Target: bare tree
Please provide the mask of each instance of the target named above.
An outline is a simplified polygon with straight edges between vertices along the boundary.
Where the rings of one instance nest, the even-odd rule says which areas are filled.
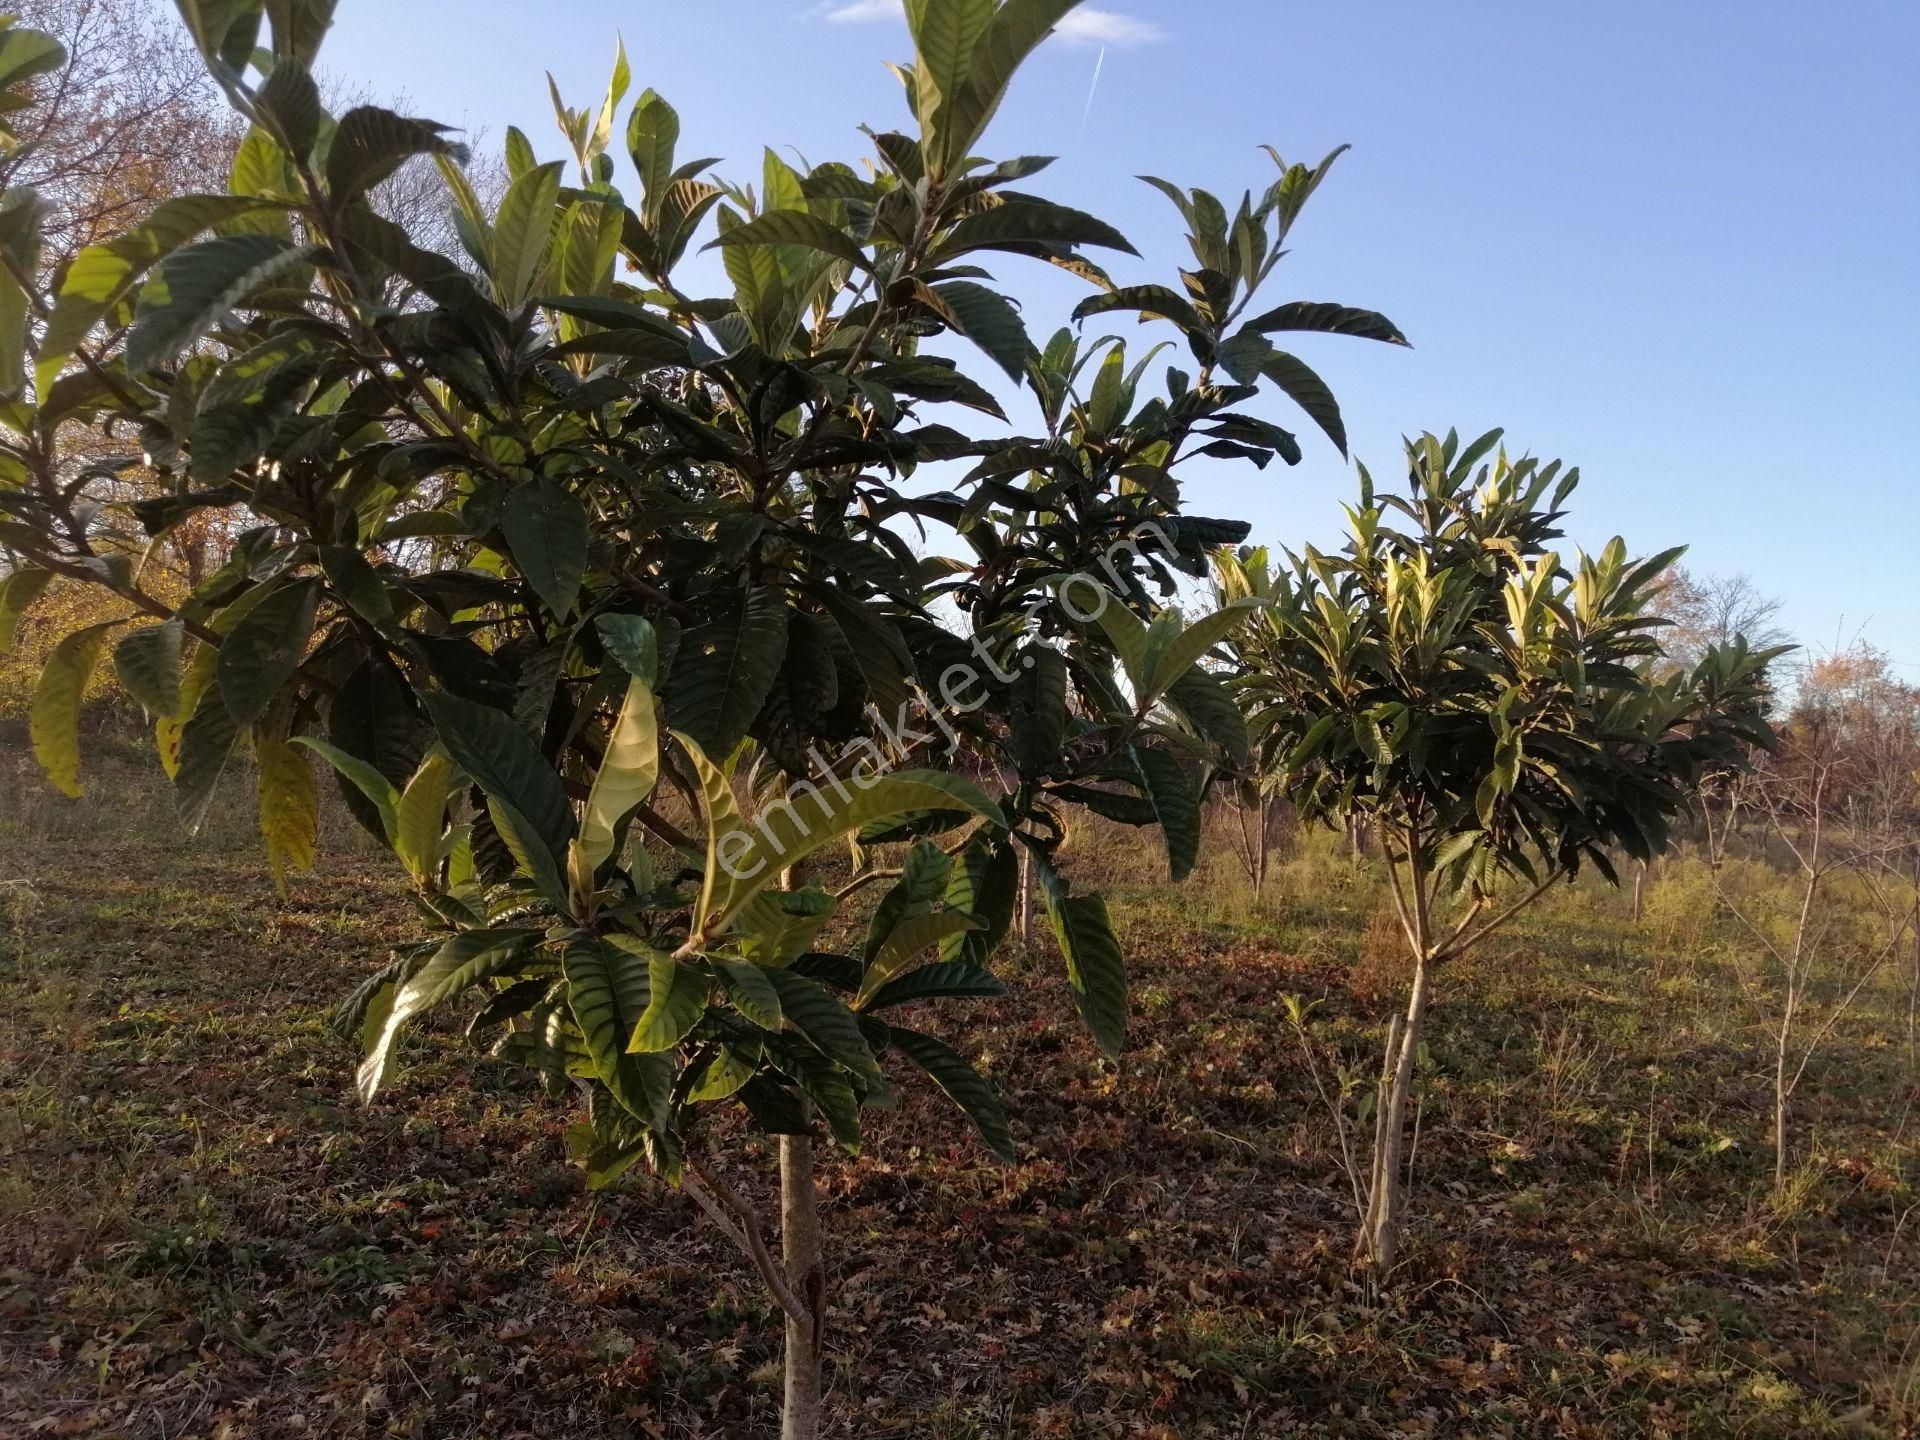
[[[68,63],[36,84],[30,103],[13,121],[21,144],[0,158],[0,185],[33,188],[50,207],[44,263],[56,268],[89,243],[124,230],[163,198],[195,190],[223,188],[242,127],[217,94],[183,28],[171,11],[137,0],[19,0],[13,7],[23,22],[53,35],[67,49]]]
[[[1690,669],[1711,646],[1731,644],[1737,637],[1744,637],[1750,649],[1767,649],[1784,643],[1790,638],[1776,621],[1783,602],[1762,592],[1745,573],[1728,576],[1700,575],[1677,567],[1665,582],[1656,607],[1673,624],[1662,632],[1661,641],[1669,659]]]

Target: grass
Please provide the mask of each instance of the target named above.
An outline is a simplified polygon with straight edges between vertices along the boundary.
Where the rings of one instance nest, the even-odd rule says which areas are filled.
[[[1256,900],[1218,845],[1208,867],[1177,891],[1158,882],[1147,846],[1083,836],[1068,854],[1079,881],[1111,890],[1135,989],[1134,1047],[1118,1068],[1100,1062],[1072,1013],[1048,942],[1004,957],[1011,993],[956,1037],[1006,1088],[1024,1163],[1006,1169],[969,1144],[925,1087],[906,1086],[860,1157],[834,1160],[822,1183],[833,1248],[833,1433],[866,1437],[1649,1436],[1907,1435],[1920,1417],[1920,1245],[1904,991],[1890,975],[1837,1030],[1799,1097],[1799,1152],[1790,1186],[1773,1193],[1760,1009],[1738,938],[1715,923],[1686,861],[1655,877],[1638,925],[1620,895],[1583,887],[1561,894],[1443,979],[1421,1112],[1413,1229],[1402,1283],[1375,1295],[1346,1267],[1350,1206],[1330,1125],[1277,1004],[1282,991],[1322,1000],[1311,1032],[1328,1059],[1370,1064],[1398,977],[1377,925],[1378,877],[1325,844],[1305,844]],[[753,1277],[686,1199],[642,1177],[596,1199],[564,1159],[566,1110],[440,1028],[408,1042],[400,1082],[369,1110],[351,1100],[349,1050],[324,1026],[326,1008],[414,924],[387,864],[331,819],[321,865],[281,899],[267,881],[237,789],[197,841],[179,838],[145,769],[111,767],[78,805],[44,795],[15,754],[0,757],[0,1434],[166,1437],[745,1436],[767,1433],[777,1395],[777,1331]],[[729,1168],[766,1194],[767,1155],[743,1140]]]

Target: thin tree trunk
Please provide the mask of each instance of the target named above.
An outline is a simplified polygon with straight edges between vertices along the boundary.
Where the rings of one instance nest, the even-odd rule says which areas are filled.
[[[1641,921],[1643,912],[1643,891],[1648,869],[1647,863],[1642,861],[1637,866],[1632,894],[1631,911],[1631,921],[1636,924]]]
[[[1255,894],[1257,899],[1263,892],[1269,869],[1269,807],[1271,802],[1264,795],[1257,804],[1256,811],[1258,830],[1256,856]]]
[[[805,1319],[788,1314],[785,1327],[785,1381],[781,1440],[815,1440],[819,1432],[822,1392],[825,1273],[816,1199],[811,1138],[803,1134],[779,1137],[782,1261],[788,1285],[810,1315]]]
[[[1031,944],[1032,937],[1033,915],[1033,880],[1031,852],[1024,846],[1020,846],[1018,860],[1019,875],[1016,914],[1016,927],[1019,940],[1023,948]]]
[[[1391,1026],[1383,1076],[1383,1093],[1379,1102],[1369,1204],[1358,1245],[1360,1256],[1370,1261],[1376,1273],[1385,1274],[1395,1264],[1403,1219],[1405,1188],[1403,1161],[1407,1111],[1428,1004],[1430,975],[1428,962],[1424,956],[1417,961],[1413,985],[1404,1022]]]

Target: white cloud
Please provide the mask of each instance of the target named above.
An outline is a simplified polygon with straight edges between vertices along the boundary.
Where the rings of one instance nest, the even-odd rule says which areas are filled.
[[[1165,33],[1159,26],[1114,11],[1091,7],[1080,7],[1063,18],[1056,30],[1058,38],[1068,43],[1108,46],[1120,48],[1153,43],[1164,38]],[[815,11],[830,23],[843,24],[896,20],[902,15],[902,0],[847,0]]]
[[[1153,43],[1164,38],[1164,32],[1156,25],[1112,11],[1089,7],[1084,7],[1071,12],[1062,19],[1055,32],[1060,38],[1074,43],[1123,47]]]
[[[901,0],[852,0],[850,3],[835,6],[825,11],[824,18],[831,23],[859,23],[900,18],[903,9]]]

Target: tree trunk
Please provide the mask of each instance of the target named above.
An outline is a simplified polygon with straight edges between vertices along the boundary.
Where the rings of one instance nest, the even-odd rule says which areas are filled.
[[[1256,900],[1262,895],[1268,872],[1269,862],[1269,800],[1262,796],[1256,807],[1257,836],[1255,842],[1255,870],[1254,889]]]
[[[785,1328],[785,1380],[781,1440],[815,1440],[819,1432],[822,1392],[825,1272],[816,1200],[811,1137],[803,1135],[780,1136],[781,1243],[783,1267],[790,1289],[810,1313],[806,1321],[789,1314]]]
[[[1370,1262],[1376,1273],[1385,1274],[1395,1264],[1403,1217],[1405,1186],[1403,1163],[1406,1116],[1428,1004],[1430,975],[1428,960],[1423,956],[1418,959],[1404,1024],[1398,1017],[1390,1028],[1382,1075],[1382,1091],[1376,1108],[1376,1133],[1368,1208],[1356,1246],[1359,1257]]]
[[[1636,924],[1641,921],[1643,912],[1643,889],[1647,874],[1648,867],[1646,862],[1642,861],[1637,866],[1635,875],[1631,906],[1631,921]]]
[[[1032,939],[1033,909],[1033,880],[1031,852],[1023,845],[1019,847],[1018,865],[1019,871],[1017,904],[1016,909],[1016,927],[1019,940],[1023,948],[1030,945]]]

